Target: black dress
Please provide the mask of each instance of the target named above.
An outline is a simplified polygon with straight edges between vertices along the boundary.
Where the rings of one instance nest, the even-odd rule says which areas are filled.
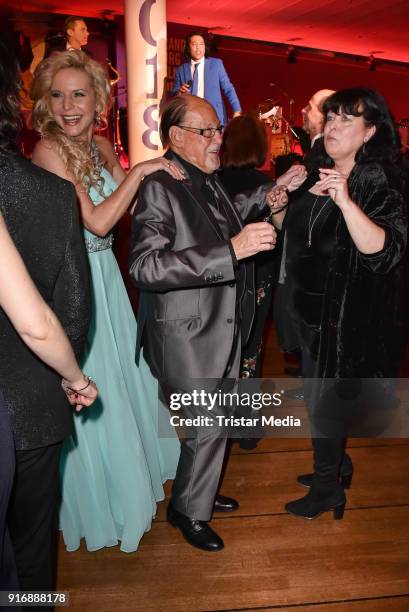
[[[380,378],[396,377],[406,337],[407,309],[404,290],[406,279],[403,258],[406,246],[407,222],[398,178],[394,169],[370,163],[353,168],[348,181],[350,197],[372,221],[385,230],[385,244],[381,251],[371,254],[359,252],[353,241],[344,218],[335,203],[315,196],[300,188],[300,194],[290,207],[286,216],[285,227],[288,234],[288,250],[286,268],[289,282],[285,282],[291,316],[298,326],[299,342],[303,352],[303,376],[315,379],[303,390],[310,415],[314,456],[314,478],[310,495],[297,508],[302,516],[311,498],[314,503],[346,499],[340,491],[339,476],[344,454],[344,438],[351,430],[355,418],[366,424],[369,410],[377,415],[376,403],[392,399],[376,381]],[[361,392],[360,380],[374,378],[374,385],[365,386],[366,392]],[[350,401],[349,410],[345,410],[345,397]],[[310,367],[304,368],[304,356]],[[386,403],[388,410],[393,404]]]
[[[256,308],[253,326],[247,345],[243,346],[240,377],[245,378],[260,378],[261,368],[261,354],[265,324],[271,307],[277,267],[277,252],[273,251],[257,255],[254,259],[255,265],[255,286]],[[239,193],[251,191],[264,184],[272,182],[272,178],[253,168],[234,168],[230,167],[222,169],[218,175],[224,187],[232,199]]]
[[[0,307],[0,387],[11,422],[16,450],[16,476],[9,506],[8,526],[14,550],[21,590],[52,590],[54,585],[54,535],[58,503],[59,480],[58,461],[62,440],[72,432],[72,410],[61,387],[61,377],[35,356],[19,336],[4,311]],[[58,317],[77,354],[82,350],[86,337],[90,313],[89,270],[74,188],[71,183],[33,165],[16,153],[0,150],[0,208],[11,237],[25,264],[29,274],[43,298]]]
[[[302,351],[306,351],[313,360],[317,360],[320,336],[323,301],[327,284],[329,265],[333,251],[336,237],[336,226],[339,216],[340,210],[329,196],[317,196],[307,191],[301,194],[299,199],[293,202],[287,212],[285,225],[287,234],[286,275],[285,291],[288,314],[297,333],[298,341],[298,346]]]

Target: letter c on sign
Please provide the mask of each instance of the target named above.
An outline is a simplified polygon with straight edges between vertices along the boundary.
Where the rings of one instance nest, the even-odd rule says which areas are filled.
[[[152,5],[156,3],[156,0],[146,0],[141,7],[139,15],[139,25],[140,31],[143,37],[147,43],[151,45],[156,47],[157,43],[153,37],[150,28],[150,13]]]

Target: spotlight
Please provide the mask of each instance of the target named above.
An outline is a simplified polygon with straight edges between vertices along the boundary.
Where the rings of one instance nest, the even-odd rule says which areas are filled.
[[[287,56],[287,63],[293,64],[297,63],[297,52],[294,46],[290,45],[287,48],[286,54]]]

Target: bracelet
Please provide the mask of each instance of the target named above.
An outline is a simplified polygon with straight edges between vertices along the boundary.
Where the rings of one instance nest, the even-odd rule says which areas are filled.
[[[85,386],[79,389],[74,389],[68,385],[66,380],[63,378],[61,383],[64,390],[68,393],[72,393],[76,394],[81,392],[88,388],[91,382],[94,382],[92,378],[84,373],[83,372],[83,376],[87,383]]]
[[[287,204],[275,210],[272,209],[271,208],[269,213],[264,219],[265,222],[271,221],[273,216],[283,211],[287,208],[288,208],[288,202]]]

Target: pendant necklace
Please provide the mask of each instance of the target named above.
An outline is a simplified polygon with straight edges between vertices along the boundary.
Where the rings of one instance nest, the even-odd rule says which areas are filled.
[[[310,212],[309,220],[308,225],[308,234],[307,247],[311,247],[312,232],[317,220],[324,209],[325,205],[330,201],[331,197],[328,197],[322,205],[322,206],[314,218],[312,218],[315,207],[318,201],[319,197],[323,197],[319,195],[317,195]]]

